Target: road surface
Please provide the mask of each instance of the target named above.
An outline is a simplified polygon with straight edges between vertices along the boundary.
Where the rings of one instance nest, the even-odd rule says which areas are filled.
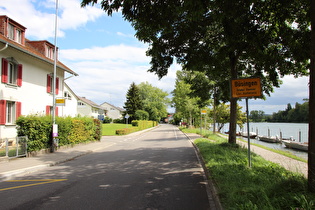
[[[96,152],[78,158],[71,161],[30,174],[17,177],[16,179],[5,182],[0,182],[0,209],[59,209],[108,209],[112,210],[139,209],[151,210],[156,209],[191,209],[201,210],[210,208],[206,185],[202,168],[198,161],[195,151],[191,143],[183,133],[179,131],[177,127],[170,125],[162,125],[152,130],[136,135],[106,137],[103,141],[107,143]]]

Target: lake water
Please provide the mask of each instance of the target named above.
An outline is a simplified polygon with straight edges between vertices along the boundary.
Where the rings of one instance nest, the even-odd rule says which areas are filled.
[[[249,123],[249,131],[257,133],[259,135],[263,135],[268,136],[268,133],[270,136],[274,136],[278,135],[280,138],[280,133],[282,133],[282,137],[285,138],[293,137],[296,141],[307,142],[308,142],[308,123]],[[307,160],[308,153],[306,152],[289,149],[284,146],[284,144],[270,143],[265,142],[254,139],[250,139],[251,143],[254,143],[263,145],[271,148],[276,149],[287,151],[289,151],[297,156],[298,156]],[[244,124],[243,129],[238,128],[237,126],[237,132],[239,131],[243,132],[247,132],[247,124]],[[228,131],[229,129],[229,124],[225,124],[222,130],[222,132]],[[247,138],[243,139],[247,140]]]

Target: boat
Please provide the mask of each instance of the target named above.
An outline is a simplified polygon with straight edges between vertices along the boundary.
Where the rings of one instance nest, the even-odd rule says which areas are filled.
[[[308,151],[308,142],[303,142],[305,143],[295,141],[293,140],[282,140],[282,141],[286,147],[290,148],[304,151]]]
[[[236,132],[236,136],[241,136],[241,132]],[[228,134],[231,132],[227,131],[223,133]]]
[[[271,143],[281,143],[281,139],[276,135],[277,136],[257,136],[260,141],[263,141]]]
[[[254,132],[249,132],[249,136],[252,140],[253,139],[257,137],[257,134]],[[248,138],[248,133],[246,132],[242,132],[241,135],[243,137]]]

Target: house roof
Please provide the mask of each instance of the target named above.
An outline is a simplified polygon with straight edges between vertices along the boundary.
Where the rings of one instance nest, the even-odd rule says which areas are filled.
[[[12,48],[24,53],[25,53],[43,61],[47,62],[49,64],[54,65],[54,60],[45,56],[40,50],[36,49],[32,43],[36,43],[43,42],[47,44],[49,46],[54,47],[54,45],[49,42],[45,40],[41,41],[31,41],[25,38],[25,45],[17,42],[8,38],[6,35],[5,29],[1,30],[0,36],[0,40],[4,45],[4,49],[8,47],[12,47]],[[17,22],[10,18],[4,15],[0,15],[1,23],[1,27],[6,27],[5,23],[3,23],[8,21],[8,22],[12,23],[20,28],[25,32],[26,27],[23,26]],[[73,75],[77,76],[79,75],[58,60],[57,61],[57,67]],[[24,37],[26,35],[23,35],[23,39]]]
[[[25,39],[25,45],[22,45],[14,41],[9,39],[1,34],[0,35],[0,42],[1,42],[9,47],[11,47],[22,52],[32,56],[36,58],[46,62],[52,65],[54,65],[54,60],[47,57],[41,53],[36,50],[30,43],[27,42],[30,40]],[[57,67],[58,67],[67,72],[76,76],[78,76],[78,74],[59,61],[57,61]]]
[[[79,97],[78,95],[78,99],[87,104],[95,108],[101,109],[104,110],[104,108],[90,100],[89,100],[84,97]]]
[[[101,104],[101,106],[106,103],[107,104],[118,110],[122,112],[126,110],[125,109],[115,106],[107,102],[105,102]]]
[[[77,99],[79,99],[79,98],[76,94],[70,87],[66,82],[64,82],[65,88],[69,90],[73,96]]]

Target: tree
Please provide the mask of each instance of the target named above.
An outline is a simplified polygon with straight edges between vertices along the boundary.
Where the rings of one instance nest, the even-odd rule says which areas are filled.
[[[137,120],[148,120],[149,118],[149,113],[143,110],[137,110],[135,113],[134,118]]]
[[[315,192],[315,84],[315,30],[315,0],[311,0],[310,3],[311,31],[311,45],[310,60],[311,66],[310,64],[309,95],[309,136],[308,167],[308,187],[310,191]]]
[[[149,71],[157,74],[160,78],[166,75],[170,66],[175,59],[187,69],[206,71],[217,81],[219,81],[218,85],[224,94],[220,100],[229,100],[231,108],[230,115],[230,124],[231,134],[229,138],[229,143],[236,143],[236,131],[237,99],[229,98],[229,80],[243,77],[261,77],[264,91],[267,95],[273,90],[273,86],[280,86],[279,77],[290,73],[298,76],[307,73],[309,54],[309,19],[307,11],[310,2],[306,0],[289,0],[285,1],[277,0],[251,0],[247,1],[239,0],[216,0],[212,1],[194,0],[174,1],[170,0],[160,1],[144,1],[132,0],[128,1],[118,0],[101,0],[100,5],[110,15],[116,11],[121,11],[125,19],[131,22],[136,31],[136,38],[151,45],[146,54],[151,57],[151,67]],[[97,0],[82,0],[82,6],[97,3]]]
[[[140,98],[142,100],[143,104],[143,110],[144,110],[149,113],[149,119],[155,121],[159,121],[163,118],[167,116],[167,107],[170,102],[170,100],[166,97],[170,94],[158,88],[153,86],[147,82],[143,82],[136,86],[138,86]]]
[[[254,122],[262,122],[264,118],[265,112],[261,110],[252,110],[250,113],[250,114],[249,118]]]
[[[126,96],[126,100],[124,108],[126,111],[126,115],[127,113],[130,117],[127,119],[131,121],[134,120],[135,120],[135,114],[137,110],[142,110],[143,108],[143,104],[141,99],[140,96],[139,90],[135,83],[133,82],[127,92]]]
[[[176,118],[185,119],[189,120],[188,121],[189,126],[193,126],[193,119],[196,115],[200,113],[200,109],[198,106],[199,97],[192,97],[191,94],[192,90],[191,89],[191,85],[182,80],[183,76],[181,71],[177,71],[176,75],[177,75],[176,81],[175,84],[175,88],[172,92],[173,96],[172,101],[172,103],[176,110]]]

